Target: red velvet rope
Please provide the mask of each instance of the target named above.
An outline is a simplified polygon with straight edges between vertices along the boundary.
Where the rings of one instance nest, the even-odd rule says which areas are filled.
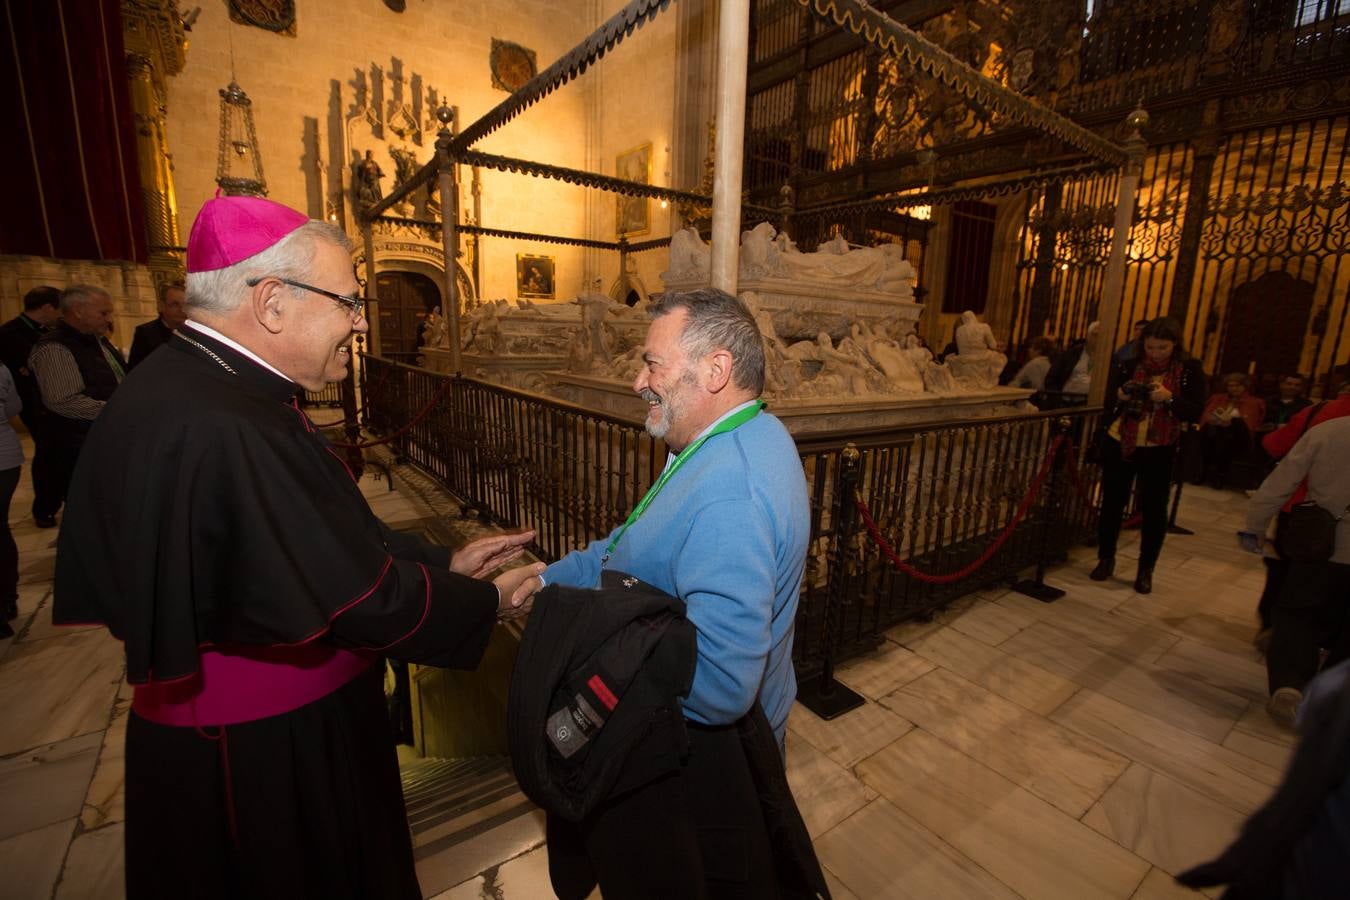
[[[430,413],[442,396],[448,394],[453,383],[447,380],[444,385],[435,393],[424,407],[404,426],[382,438],[366,442],[348,443],[333,442],[333,446],[346,449],[364,449],[385,444],[390,442],[406,433],[418,424]]]
[[[936,575],[922,572],[902,560],[881,533],[863,499],[855,493],[854,500],[858,510],[872,537],[885,556],[899,570],[921,582],[932,584],[949,584],[967,577],[987,563],[1007,540],[1029,511],[1051,470],[1055,455],[1066,440],[1066,436],[1059,436],[1052,443],[1028,493],[1018,506],[1011,521],[978,558],[959,570],[948,574]]]
[[[1078,465],[1076,447],[1072,439],[1066,436],[1065,440],[1066,466],[1071,484],[1084,502],[1091,503],[1092,499],[1090,493],[1082,482],[1081,472]]]

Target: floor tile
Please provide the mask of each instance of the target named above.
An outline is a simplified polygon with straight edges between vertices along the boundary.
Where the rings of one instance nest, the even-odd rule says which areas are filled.
[[[1168,669],[1261,704],[1267,700],[1267,678],[1265,666],[1250,646],[1235,652],[1226,651],[1190,638],[1183,638],[1154,661],[1157,666]]]
[[[947,627],[925,636],[912,644],[914,651],[933,664],[953,672],[1027,709],[1044,714],[1059,706],[1080,688],[1074,682]]]
[[[907,732],[913,727],[912,723],[898,716],[891,710],[872,702],[866,702],[861,706],[831,720],[822,719],[799,703],[793,704],[788,721],[789,729],[804,738],[843,768],[848,769]]]
[[[71,844],[54,900],[125,900],[125,890],[123,825],[118,824],[80,834]]]
[[[0,840],[79,815],[103,738],[101,730],[29,751],[0,761]]]
[[[85,829],[91,830],[125,820],[125,787],[124,772],[126,731],[131,700],[119,698],[115,702],[111,727],[107,730],[81,815],[81,820]]]
[[[831,900],[860,900],[857,896],[844,885],[842,881],[830,870],[822,865],[823,873],[830,891]]]
[[[1157,868],[1152,868],[1130,899],[1132,900],[1199,900],[1203,894],[1176,883],[1173,876]]]
[[[791,732],[787,739],[787,777],[796,803],[810,834],[813,838],[829,830],[875,799],[876,794],[850,772],[828,757],[808,741]]]
[[[104,628],[104,626],[95,624],[71,625],[54,625],[52,621],[52,602],[49,594],[36,610],[29,624],[20,634],[20,643],[42,640],[51,637]]]
[[[1149,869],[1146,862],[983,765],[958,752],[921,729],[917,729],[858,766],[859,775],[891,803],[1024,897],[1118,898],[1130,895]]]
[[[504,900],[527,900],[531,898],[546,898],[553,894],[548,868],[547,848],[542,846],[505,862],[497,867],[493,881],[488,887]]]
[[[814,841],[822,864],[860,898],[886,898],[890,900],[933,900],[937,898],[978,898],[992,900],[1013,900],[1018,896],[980,867],[884,800],[876,800]]]
[[[0,841],[0,868],[4,896],[9,900],[50,900],[77,821],[72,819],[56,823]]]
[[[904,647],[887,640],[877,650],[840,665],[836,671],[837,679],[865,697],[874,700],[889,693],[904,684],[932,669],[933,665]]]
[[[1251,758],[1281,772],[1285,771],[1294,753],[1294,745],[1273,740],[1235,727],[1223,741],[1222,746]]]
[[[111,716],[113,699],[123,678],[123,646],[101,629],[53,637],[39,642],[15,644],[0,663],[0,709],[6,710],[7,726],[0,734],[0,756],[107,728]]]
[[[1238,834],[1246,816],[1136,762],[1083,817],[1083,822],[1165,871],[1174,875],[1218,855]]]
[[[1239,812],[1250,814],[1267,799],[1280,780],[1280,773],[1271,767],[1138,711],[1109,697],[1083,692],[1050,715],[1053,720],[1093,738],[1115,751],[1170,777]]]
[[[1018,608],[999,605],[995,602],[983,602],[978,604],[950,624],[952,629],[992,646],[996,646],[1014,635],[1019,631],[1038,620],[1034,615]]]
[[[506,859],[512,858],[542,845],[544,840],[544,816],[542,812],[515,817],[505,824],[475,837],[420,858],[416,862],[418,877],[424,893],[430,895],[461,883]]]
[[[955,674],[938,669],[884,698],[883,703],[936,737],[1071,816],[1079,818],[1127,768],[1129,761],[1099,744],[997,696]]]
[[[1246,699],[1151,664],[1122,652],[1087,643],[1080,636],[1043,622],[1023,630],[1001,648],[1021,660],[1040,666],[1095,692],[1108,696],[1216,743],[1221,742],[1247,707]]]

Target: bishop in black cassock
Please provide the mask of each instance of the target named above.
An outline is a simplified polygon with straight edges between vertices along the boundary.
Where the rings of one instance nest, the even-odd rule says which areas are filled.
[[[55,620],[61,624],[102,622],[125,644],[128,678],[135,688],[126,746],[126,894],[135,898],[421,898],[382,688],[382,657],[460,668],[476,666],[498,617],[527,610],[541,566],[520,566],[489,582],[472,578],[517,555],[528,534],[484,539],[456,554],[387,528],[373,515],[342,460],[296,404],[295,393],[343,377],[352,333],[366,329],[343,233],[264,199],[223,197],[208,201],[193,228],[188,251],[188,324],[131,373],[95,423],[75,470],[59,541],[55,582]]]

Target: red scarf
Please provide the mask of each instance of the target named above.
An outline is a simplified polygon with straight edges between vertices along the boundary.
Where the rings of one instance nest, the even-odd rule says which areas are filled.
[[[1154,363],[1146,357],[1136,365],[1131,381],[1137,383],[1152,384],[1161,376],[1159,386],[1166,388],[1174,397],[1179,394],[1183,369],[1181,362],[1173,357],[1159,364]],[[1147,436],[1150,445],[1171,446],[1179,437],[1179,424],[1168,405],[1150,402],[1151,412],[1147,414],[1148,424]],[[1139,426],[1144,417],[1125,416],[1121,418],[1120,426],[1122,457],[1131,458],[1137,446]]]

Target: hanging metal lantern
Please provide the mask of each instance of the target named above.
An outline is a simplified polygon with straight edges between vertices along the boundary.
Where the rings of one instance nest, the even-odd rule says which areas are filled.
[[[225,195],[267,196],[267,192],[249,98],[233,79],[227,88],[221,89],[220,128],[217,175],[216,181]]]

